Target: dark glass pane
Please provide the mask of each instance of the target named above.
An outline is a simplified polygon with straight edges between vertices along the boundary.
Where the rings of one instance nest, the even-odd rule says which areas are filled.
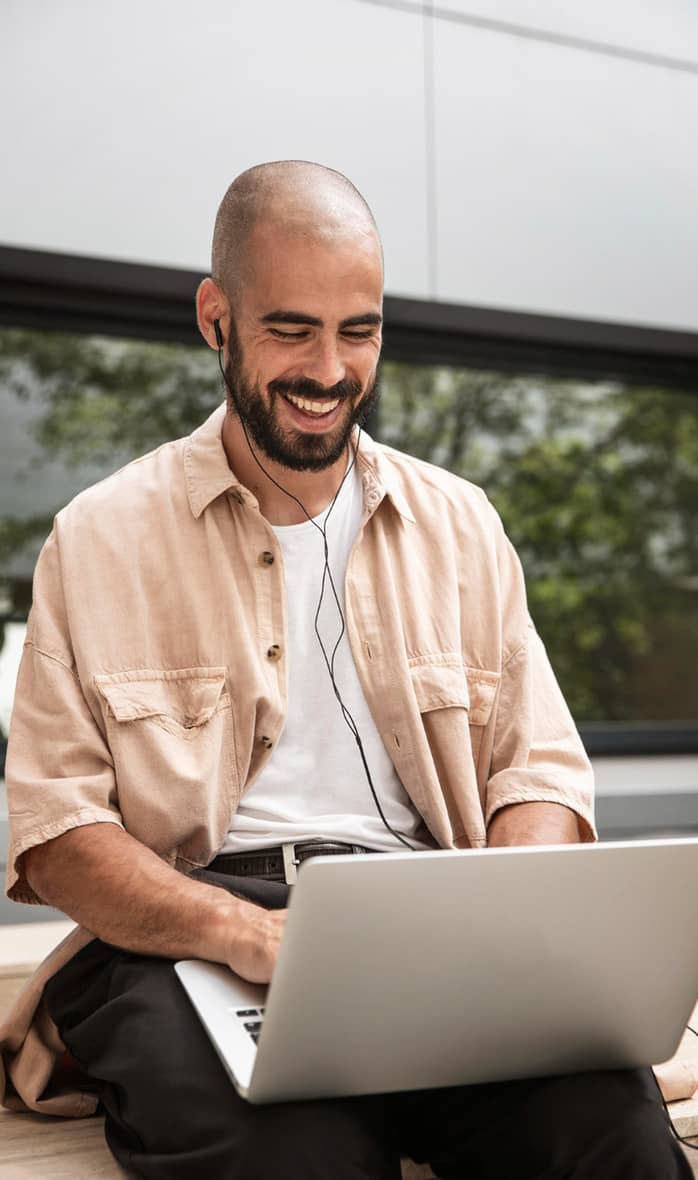
[[[698,396],[690,393],[596,381],[558,380],[547,377],[385,363],[378,433],[384,442],[451,469],[483,487],[499,511],[522,560],[527,577],[530,607],[576,721],[695,720],[698,710]]]
[[[584,381],[386,362],[383,367],[383,400],[370,429],[384,441],[453,470],[485,488],[501,514],[526,570],[531,611],[577,721],[653,721],[698,719],[698,531],[698,400],[689,393]],[[13,678],[6,666],[21,637],[12,627],[27,615],[34,561],[55,513],[74,494],[136,456],[199,425],[222,397],[214,358],[206,348],[0,329],[0,614],[6,627],[5,653],[0,653],[0,726],[5,729]]]
[[[215,363],[203,348],[0,328],[0,575],[14,611],[26,612],[28,587],[38,549],[50,529],[53,515],[79,491],[161,443],[192,431],[222,399]]]

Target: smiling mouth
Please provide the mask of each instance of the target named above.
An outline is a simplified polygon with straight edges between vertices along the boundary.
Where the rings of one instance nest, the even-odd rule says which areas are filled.
[[[309,414],[317,416],[325,415],[330,413],[338,406],[340,399],[336,398],[329,401],[320,401],[299,397],[289,394],[282,395],[297,408]]]

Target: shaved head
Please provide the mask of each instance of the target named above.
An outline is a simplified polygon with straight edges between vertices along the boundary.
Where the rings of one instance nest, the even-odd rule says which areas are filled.
[[[326,507],[343,479],[351,434],[378,398],[378,369],[382,342],[383,256],[376,224],[366,201],[345,175],[326,167],[305,161],[278,161],[252,167],[233,181],[219,206],[213,238],[212,275],[203,279],[196,293],[197,322],[207,345],[216,350],[226,386],[228,411],[223,428],[223,443],[232,469],[257,494],[279,498],[277,523],[291,523],[285,487],[261,470],[257,453],[274,465],[283,483],[293,473],[296,490],[313,497],[312,504]]]
[[[255,228],[264,224],[277,226],[290,236],[323,241],[329,244],[357,237],[372,238],[381,247],[377,227],[368,204],[350,180],[338,171],[308,161],[278,161],[255,166],[240,174],[229,186],[218,209],[212,244],[212,278],[233,302],[247,274],[254,270],[254,251],[250,247]]]

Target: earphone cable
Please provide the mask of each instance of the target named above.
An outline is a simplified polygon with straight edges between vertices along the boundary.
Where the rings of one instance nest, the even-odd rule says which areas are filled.
[[[662,1092],[657,1078],[653,1071],[651,1071],[660,1096],[665,1115],[674,1136],[676,1140],[686,1147],[693,1150],[698,1150],[698,1143],[693,1142],[688,1138],[679,1134],[675,1127],[666,1101]],[[691,1028],[690,1031],[695,1031]]]
[[[299,498],[282,486],[263,466],[252,445],[243,416],[234,393],[228,383],[222,361],[222,346],[219,342],[217,350],[218,363],[224,387],[229,392],[237,411],[250,452],[255,462],[265,476],[285,495],[294,501],[301,509],[308,520],[323,536],[324,563],[320,595],[314,619],[314,627],[322,655],[328,671],[334,694],[338,702],[343,719],[355,739],[373,800],[379,815],[386,829],[403,845],[411,851],[417,851],[406,839],[391,826],[384,813],[373,782],[357,724],[343,700],[334,675],[334,665],[336,653],[346,629],[344,615],[329,563],[329,550],[326,532],[327,523],[344,484],[356,462],[361,432],[360,426],[352,458],[326,513],[322,526],[313,519]],[[329,581],[341,622],[341,628],[330,659],[319,631],[319,618],[324,596],[326,574]]]

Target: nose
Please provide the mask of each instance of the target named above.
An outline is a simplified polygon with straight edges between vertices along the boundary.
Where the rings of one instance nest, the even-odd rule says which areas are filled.
[[[337,340],[329,339],[322,339],[317,341],[309,356],[305,357],[303,367],[306,376],[313,379],[326,388],[330,388],[346,377],[346,366],[340,352]]]

